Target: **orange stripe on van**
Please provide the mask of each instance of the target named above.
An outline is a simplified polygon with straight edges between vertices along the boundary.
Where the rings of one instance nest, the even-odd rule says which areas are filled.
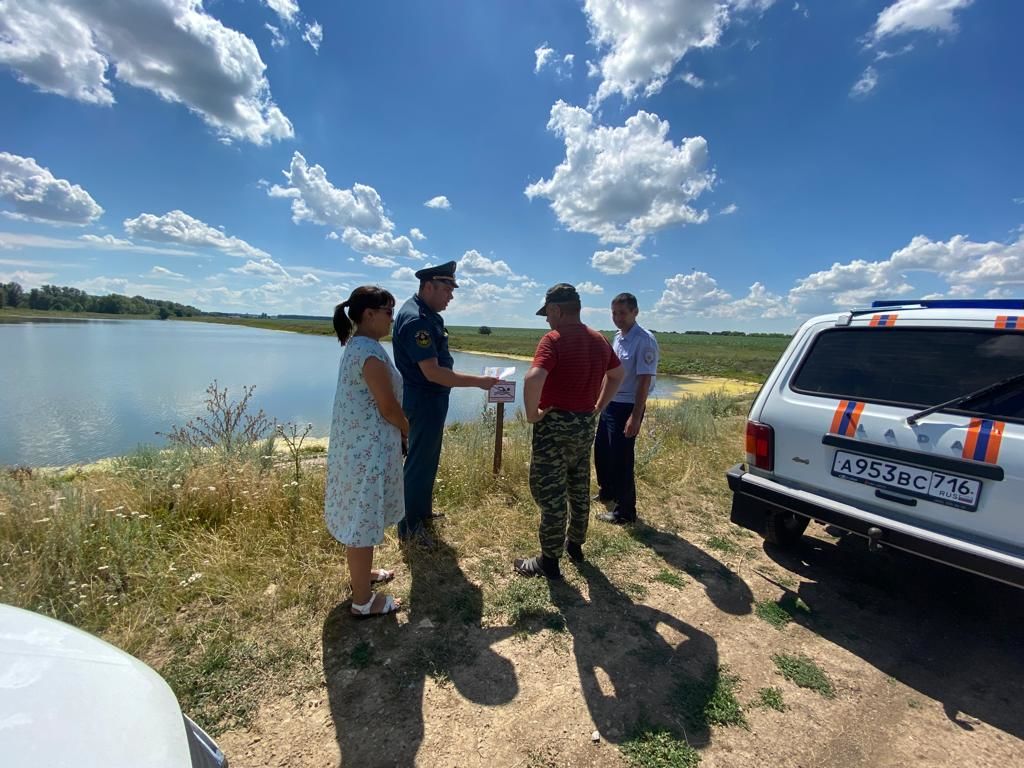
[[[995,328],[1000,329],[1024,330],[1024,323],[1022,320],[1021,316],[1015,316],[1001,315],[996,317]]]
[[[869,323],[869,326],[874,327],[891,327],[895,325],[898,314],[891,313],[873,315]]]
[[[962,458],[994,464],[998,462],[1002,436],[1005,426],[1005,422],[983,419],[972,419],[968,427],[968,433],[963,447]]]
[[[841,400],[836,408],[830,428],[830,433],[851,437],[855,436],[861,414],[864,408],[864,402]]]

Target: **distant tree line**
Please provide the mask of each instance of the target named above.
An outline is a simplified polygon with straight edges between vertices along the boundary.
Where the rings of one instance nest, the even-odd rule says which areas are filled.
[[[693,330],[687,330],[682,332],[672,331],[655,331],[656,333],[668,335],[675,335],[680,333],[683,335],[700,335],[723,336],[756,337],[779,338],[790,338],[792,334],[787,333],[767,332],[753,332],[749,333],[740,331],[715,331]]]
[[[136,315],[157,315],[163,319],[170,317],[189,317],[205,314],[196,307],[169,301],[150,299],[140,296],[130,297],[113,293],[102,296],[94,296],[76,288],[47,285],[26,291],[16,282],[0,283],[0,307],[26,308],[44,311],[57,311]]]

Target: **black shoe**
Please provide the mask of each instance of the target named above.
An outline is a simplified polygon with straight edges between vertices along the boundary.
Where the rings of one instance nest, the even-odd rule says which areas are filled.
[[[591,498],[591,501],[595,502],[602,505],[607,509],[614,507],[616,503],[615,499],[603,496],[599,493]]]
[[[566,540],[565,545],[565,550],[569,558],[575,563],[582,563],[584,560],[584,555],[582,549],[582,545],[578,543]]]
[[[539,576],[543,576],[550,580],[561,580],[562,578],[557,559],[551,558],[542,555],[529,558],[521,558],[514,560],[513,564],[515,572],[520,575],[528,577]]]
[[[446,516],[444,512],[431,512],[423,518],[425,521],[429,521],[438,519],[443,518]]]
[[[623,515],[617,508],[615,510],[597,515],[597,518],[602,521],[617,525],[626,525],[635,523],[637,519],[636,515],[629,516]]]

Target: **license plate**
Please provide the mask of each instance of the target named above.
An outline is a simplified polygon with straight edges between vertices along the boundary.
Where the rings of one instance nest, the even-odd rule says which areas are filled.
[[[941,471],[923,468],[838,450],[835,455],[831,475],[879,488],[895,490],[903,494],[970,511],[977,510],[981,487],[981,481]]]

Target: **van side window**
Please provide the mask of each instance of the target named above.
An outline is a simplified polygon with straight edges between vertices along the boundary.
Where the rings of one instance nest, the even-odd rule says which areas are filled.
[[[791,382],[791,388],[800,393],[918,408],[923,408],[963,395],[992,383],[1024,372],[1024,332],[966,328],[897,327],[891,328],[836,328],[820,332]],[[1024,420],[1024,386],[970,403],[955,412],[1006,420]]]

